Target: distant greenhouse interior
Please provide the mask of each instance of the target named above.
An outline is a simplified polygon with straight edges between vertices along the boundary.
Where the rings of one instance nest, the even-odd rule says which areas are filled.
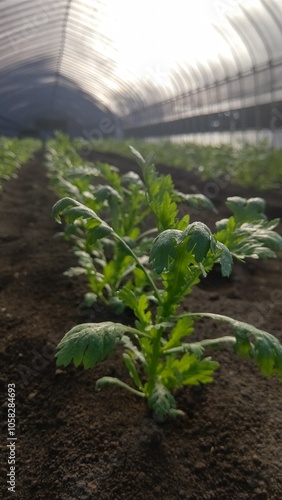
[[[255,144],[266,139],[273,148],[282,148],[282,0],[176,0],[172,1],[152,0],[2,0],[0,8],[0,135],[21,137],[34,136],[44,139],[53,136],[55,130],[60,130],[73,137],[81,137],[85,139],[132,138],[157,141],[169,139],[174,142],[186,141],[207,144],[231,143],[235,146],[247,142]]]

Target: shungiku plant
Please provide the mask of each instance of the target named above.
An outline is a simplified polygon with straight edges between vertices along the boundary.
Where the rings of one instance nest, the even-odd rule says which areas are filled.
[[[56,140],[52,140],[48,148],[46,167],[53,187],[60,197],[71,197],[90,208],[97,214],[121,237],[132,247],[144,264],[153,240],[158,231],[175,227],[178,215],[179,204],[183,203],[197,209],[203,208],[216,211],[209,198],[199,193],[184,194],[176,190],[171,176],[159,174],[152,164],[152,154],[147,160],[146,168],[141,169],[141,175],[134,172],[128,172],[122,175],[115,166],[99,162],[92,165],[82,160],[73,149],[72,141],[58,133]],[[110,305],[117,313],[122,311],[123,305],[117,298],[116,293],[123,284],[134,276],[136,286],[140,289],[146,287],[146,277],[136,269],[133,258],[120,243],[115,245],[110,237],[97,238],[97,233],[106,230],[102,228],[97,232],[88,230],[91,223],[79,218],[65,225],[62,235],[72,244],[72,250],[78,260],[78,265],[67,270],[64,274],[70,277],[83,275],[87,277],[90,293],[85,294],[84,303],[88,308],[98,300]]]
[[[238,197],[228,199],[228,204],[233,213],[230,218],[219,222],[215,234],[202,222],[189,223],[189,217],[185,217],[159,232],[152,244],[146,264],[142,262],[135,249],[95,212],[79,202],[70,198],[59,200],[53,208],[54,215],[59,222],[63,218],[70,224],[78,219],[84,221],[92,239],[110,238],[125,249],[136,263],[136,269],[146,277],[146,288],[142,290],[136,288],[133,281],[129,281],[117,293],[118,299],[134,312],[136,319],[134,327],[120,323],[109,322],[80,324],[68,331],[57,347],[57,366],[66,366],[72,362],[77,366],[81,364],[87,369],[93,367],[112,353],[118,344],[124,346],[123,359],[132,381],[130,385],[114,377],[101,377],[96,384],[97,388],[113,385],[124,388],[146,400],[156,419],[161,420],[184,413],[176,407],[174,392],[179,387],[209,383],[220,363],[205,355],[206,348],[230,345],[239,355],[253,360],[265,376],[276,375],[282,380],[282,346],[273,335],[244,322],[222,315],[202,311],[179,313],[180,306],[196,284],[219,262],[223,276],[229,276],[232,270],[233,256],[242,260],[246,258],[275,257],[275,251],[282,251],[282,239],[274,230],[279,220],[267,221],[264,211],[264,201],[258,197],[248,200]],[[203,317],[228,324],[231,328],[231,333],[225,336],[197,341],[190,341],[195,322]],[[143,159],[140,154],[136,153],[145,178],[150,175],[150,162]],[[171,211],[170,222],[173,210],[166,199],[166,205]]]

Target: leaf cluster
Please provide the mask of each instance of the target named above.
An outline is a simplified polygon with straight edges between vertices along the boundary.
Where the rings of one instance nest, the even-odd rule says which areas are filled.
[[[177,196],[169,177],[158,177],[151,158],[144,159],[139,152],[132,150],[142,170],[143,180],[138,179],[139,189],[144,191],[146,203],[155,219],[158,232],[144,256],[141,234],[134,240],[123,234],[91,206],[69,197],[65,197],[57,202],[52,210],[57,221],[63,220],[69,225],[79,223],[86,235],[87,244],[97,252],[99,242],[111,241],[114,249],[130,259],[126,281],[119,281],[114,297],[118,304],[131,309],[136,317],[135,327],[111,322],[79,325],[68,332],[58,345],[57,364],[67,366],[72,360],[77,367],[80,363],[86,368],[94,366],[112,352],[118,343],[123,346],[123,359],[131,380],[131,385],[113,377],[103,377],[97,381],[97,388],[113,385],[127,389],[139,397],[146,398],[154,417],[159,421],[182,413],[177,409],[174,394],[175,389],[188,385],[197,385],[211,382],[219,363],[204,355],[207,347],[232,346],[237,353],[254,360],[264,375],[276,375],[282,379],[282,346],[275,337],[268,333],[228,317],[204,312],[189,312],[184,315],[179,314],[179,307],[202,277],[206,275],[218,263],[223,276],[230,276],[234,258],[245,258],[274,257],[276,251],[282,250],[282,239],[274,230],[278,221],[268,221],[264,213],[264,202],[259,198],[244,199],[239,197],[228,198],[227,204],[233,214],[229,218],[219,222],[214,233],[209,227],[201,222],[190,223],[188,216],[178,219]],[[228,323],[232,328],[232,335],[198,341],[189,341],[194,331],[195,320],[206,317]],[[106,261],[102,274],[92,273],[103,282],[106,273],[110,274],[117,267],[110,267],[112,263]],[[106,186],[99,191],[99,202],[113,195],[112,186]],[[80,260],[85,268],[90,267],[88,254],[84,250],[80,255]],[[122,196],[121,191],[115,190]]]

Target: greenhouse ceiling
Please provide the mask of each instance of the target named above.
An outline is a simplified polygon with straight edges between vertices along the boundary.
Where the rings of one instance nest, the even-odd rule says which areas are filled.
[[[281,0],[147,0],[2,0],[0,6],[0,120],[20,129],[32,128],[38,123],[70,122],[76,132],[90,129],[106,116],[121,121],[137,110],[174,98],[265,65],[272,66],[282,59],[282,4]]]

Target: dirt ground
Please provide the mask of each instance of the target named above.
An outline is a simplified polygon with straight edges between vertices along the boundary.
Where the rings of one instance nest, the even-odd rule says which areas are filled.
[[[187,413],[185,417],[159,424],[152,421],[144,403],[130,394],[113,388],[95,392],[95,380],[103,375],[114,375],[129,381],[119,351],[92,371],[72,368],[57,369],[54,360],[54,347],[69,328],[83,321],[128,320],[126,316],[118,319],[107,310],[98,306],[89,313],[82,306],[83,293],[88,290],[83,278],[67,278],[62,273],[76,262],[67,243],[54,235],[61,228],[52,220],[51,207],[57,199],[49,188],[42,164],[42,158],[40,154],[22,168],[17,179],[6,183],[0,197],[0,313],[1,459],[0,499],[15,498],[19,500],[88,500],[92,499],[111,500],[227,500],[282,500],[282,384],[275,379],[265,379],[252,364],[237,357],[228,349],[213,352],[213,357],[222,363],[213,383],[202,388],[180,390],[177,395],[178,406]],[[216,272],[204,280],[187,301],[187,309],[217,312],[250,322],[282,339],[282,257],[274,260],[236,264],[231,278],[224,279]],[[16,494],[7,492],[8,455],[7,438],[7,383],[14,383],[16,388]],[[193,218],[210,224],[227,214],[223,201],[229,195],[257,196],[257,191],[239,189],[226,182],[213,180],[214,201],[219,211],[218,216],[202,211],[193,213]],[[181,170],[172,170],[177,188],[185,192],[196,190],[207,193],[212,189],[193,175]],[[262,192],[267,202],[267,212],[270,217],[282,217],[282,202],[280,192]],[[203,321],[198,324],[195,338],[225,334],[225,329],[211,321]],[[125,170],[135,168],[132,162],[110,155],[107,160]],[[103,155],[92,154],[93,158],[105,159]]]

